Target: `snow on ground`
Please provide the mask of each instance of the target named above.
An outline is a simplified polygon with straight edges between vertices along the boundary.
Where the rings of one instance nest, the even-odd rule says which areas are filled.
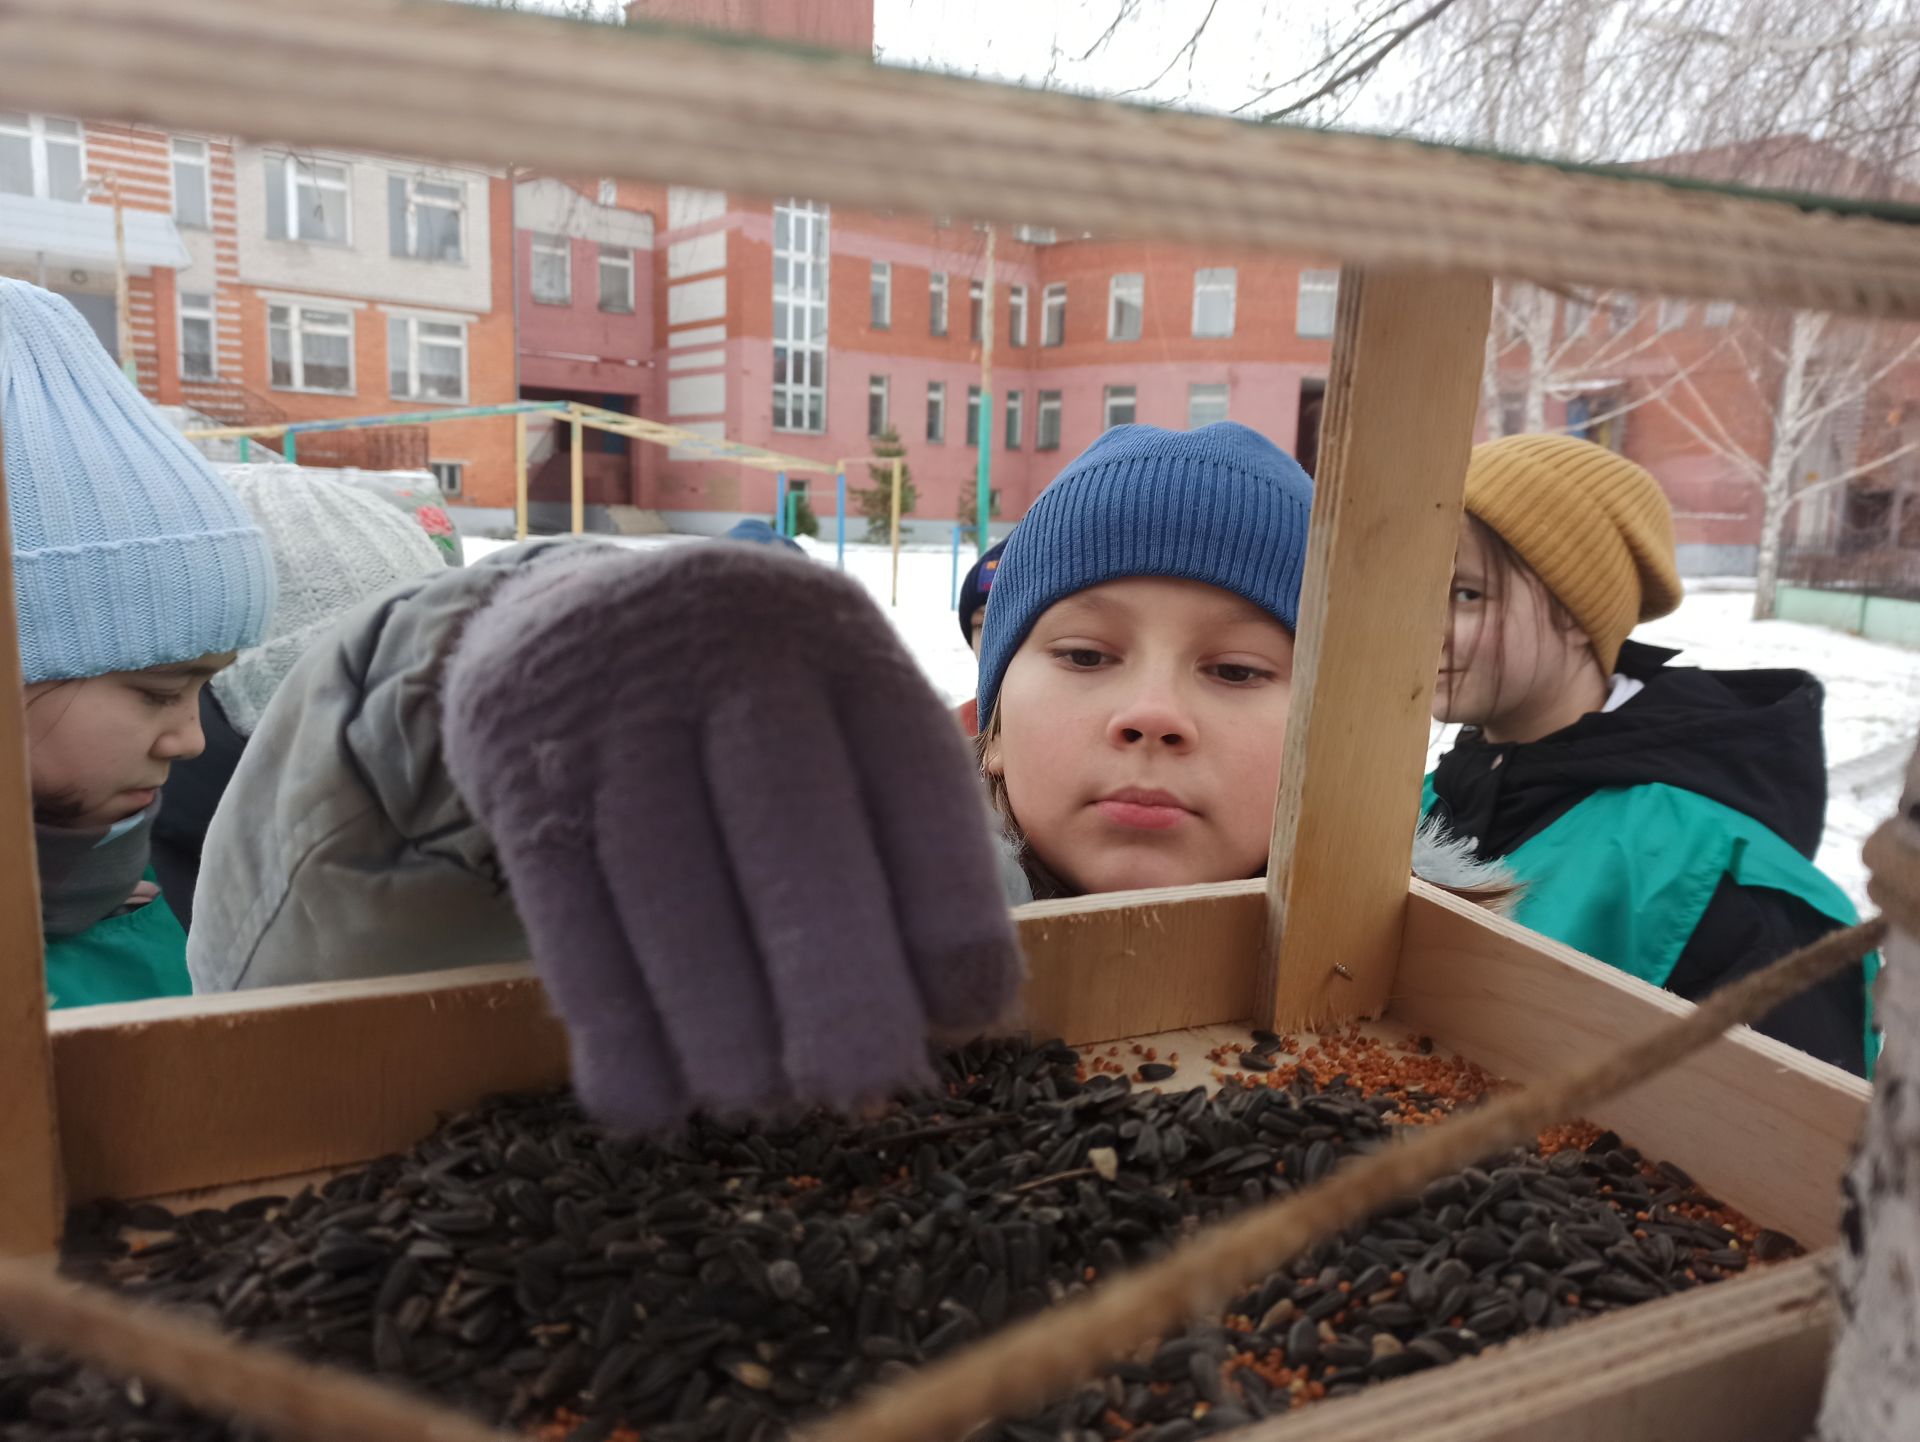
[[[1830,781],[1828,825],[1818,864],[1860,904],[1865,904],[1861,843],[1896,806],[1905,764],[1920,726],[1920,653],[1797,622],[1753,622],[1751,583],[1707,581],[1690,585],[1686,600],[1675,615],[1639,628],[1636,638],[1683,651],[1679,662],[1719,669],[1793,667],[1813,672],[1826,687],[1825,725]],[[887,547],[852,543],[846,547],[846,569],[888,614],[935,689],[952,704],[974,691],[975,663],[953,611],[954,573],[950,547],[903,546],[900,558],[898,606],[890,606],[891,562]],[[619,537],[619,543],[640,548],[693,543],[693,537]],[[801,541],[808,553],[830,566],[836,559],[832,542]],[[464,543],[469,562],[507,543],[469,538]],[[962,575],[972,558],[963,550],[959,562]]]

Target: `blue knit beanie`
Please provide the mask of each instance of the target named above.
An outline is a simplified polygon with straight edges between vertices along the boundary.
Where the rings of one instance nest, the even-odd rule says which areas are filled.
[[[1037,620],[1059,600],[1098,584],[1130,577],[1169,577],[1200,581],[1233,592],[1270,613],[1291,631],[1296,627],[1313,483],[1295,461],[1257,432],[1237,423],[1221,422],[1188,432],[1137,424],[1118,426],[1104,433],[1047,487],[1006,542],[987,611],[978,686],[978,717],[988,726],[1007,667]]]
[[[23,676],[27,683],[141,669],[254,646],[265,633],[276,593],[269,545],[241,502],[186,440],[163,421],[114,364],[88,325],[68,301],[30,284],[0,278],[0,421]]]

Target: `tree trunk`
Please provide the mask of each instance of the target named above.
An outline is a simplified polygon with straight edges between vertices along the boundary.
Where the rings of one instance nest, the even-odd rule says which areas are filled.
[[[1814,312],[1795,311],[1791,319],[1779,400],[1774,416],[1772,440],[1763,492],[1763,510],[1756,568],[1754,620],[1766,620],[1774,618],[1781,550],[1794,499],[1796,472],[1808,437],[1805,416],[1809,392],[1808,370],[1823,318]]]
[[[1906,902],[1886,901],[1894,929],[1885,948],[1875,1012],[1888,1042],[1875,1078],[1875,1092],[1862,1140],[1846,1185],[1845,1237],[1835,1272],[1843,1320],[1832,1359],[1819,1424],[1820,1442],[1909,1442],[1920,1435],[1920,1247],[1920,1025],[1920,921],[1920,881],[1920,752],[1915,753],[1900,814],[1869,843],[1877,899],[1896,889]],[[1905,884],[1892,880],[1895,867],[1905,870]]]
[[[1530,288],[1530,307],[1527,313],[1526,342],[1528,353],[1527,387],[1525,398],[1524,426],[1526,433],[1537,434],[1547,430],[1546,409],[1549,364],[1552,348],[1557,297],[1546,289]]]

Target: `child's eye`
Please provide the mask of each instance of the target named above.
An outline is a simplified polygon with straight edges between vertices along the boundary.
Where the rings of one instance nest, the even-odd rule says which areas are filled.
[[[1460,604],[1471,604],[1476,603],[1484,599],[1484,593],[1474,588],[1465,586],[1454,586],[1450,598],[1453,603]]]
[[[144,703],[156,709],[163,709],[179,703],[183,693],[140,688],[136,688]]]
[[[1274,679],[1274,672],[1249,665],[1236,663],[1219,663],[1209,669],[1217,678],[1232,685],[1241,686]]]
[[[1054,652],[1055,658],[1066,664],[1069,669],[1089,670],[1097,669],[1108,659],[1105,653],[1089,648],[1065,648]]]

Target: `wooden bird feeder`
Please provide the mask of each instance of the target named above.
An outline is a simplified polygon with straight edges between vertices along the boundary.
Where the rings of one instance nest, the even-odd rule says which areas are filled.
[[[1285,1031],[1369,1018],[1430,1036],[1498,1076],[1522,1083],[1637,1036],[1688,1004],[1407,877],[1435,674],[1495,276],[1912,319],[1920,314],[1920,238],[1912,214],[1180,114],[875,67],[866,61],[640,27],[614,29],[402,0],[333,0],[322,6],[228,0],[0,0],[0,91],[9,104],[225,135],[808,197],[853,208],[919,210],[1157,240],[1249,246],[1342,258],[1343,270],[1301,618],[1284,778],[1266,879],[1041,903],[1017,911],[1031,973],[1021,1025],[1083,1044],[1247,1021]],[[0,1248],[30,1254],[55,1247],[70,1203],[167,1196],[345,1167],[415,1143],[446,1113],[491,1094],[563,1081],[565,1041],[527,967],[499,967],[47,1013],[9,558],[0,548]],[[1817,1255],[1501,1348],[1246,1430],[1248,1442],[1381,1438],[1800,1442],[1817,1406],[1834,1315]],[[1740,1032],[1596,1110],[1591,1119],[1684,1168],[1719,1197],[1817,1251],[1837,1237],[1841,1179],[1870,1093],[1866,1083],[1755,1033]]]

